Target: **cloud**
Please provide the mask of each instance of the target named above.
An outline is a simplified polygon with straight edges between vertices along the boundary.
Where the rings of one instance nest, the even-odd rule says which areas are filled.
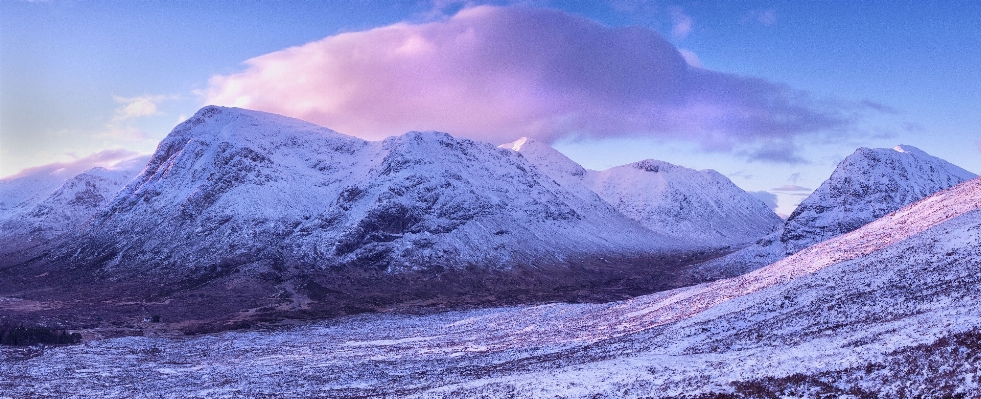
[[[678,38],[685,38],[692,32],[692,18],[684,13],[680,7],[676,7],[672,9],[672,35]]]
[[[701,62],[697,55],[693,52],[689,50],[685,49],[677,49],[689,66],[700,68],[704,68],[704,66]]]
[[[73,153],[63,154],[72,160],[47,164],[24,169],[11,176],[4,177],[3,180],[15,179],[31,175],[37,176],[48,175],[54,175],[67,178],[78,174],[95,167],[111,167],[119,163],[143,156],[141,153],[124,149],[109,149],[85,156],[80,157]]]
[[[754,191],[752,192],[746,192],[749,194],[759,199],[767,205],[771,210],[775,210],[778,206],[777,201],[777,195],[766,191]]]
[[[906,132],[913,133],[923,133],[927,130],[923,125],[915,122],[903,122],[903,128]]]
[[[608,28],[586,19],[548,9],[481,7],[466,8],[447,20],[414,25],[402,23],[360,32],[344,33],[249,59],[243,72],[213,76],[203,93],[206,103],[256,109],[295,117],[368,139],[378,139],[412,130],[438,130],[494,143],[509,142],[525,135],[549,143],[561,137],[608,137],[645,135],[694,141],[711,150],[728,151],[739,145],[844,131],[853,124],[854,112],[831,103],[813,100],[808,93],[761,79],[690,67],[681,53],[655,31],[640,27]]]
[[[805,164],[809,162],[798,154],[798,147],[790,140],[777,140],[766,142],[751,151],[745,151],[744,154],[749,161],[758,161],[772,163],[799,164]]]
[[[866,99],[859,102],[863,107],[887,114],[899,114],[899,110],[893,107],[877,102],[870,100]]]
[[[777,18],[774,10],[770,9],[771,10],[760,10],[755,12],[755,16],[757,21],[762,24],[767,26],[771,25],[775,23]]]
[[[121,122],[130,119],[160,114],[157,108],[157,104],[165,100],[166,96],[145,96],[128,98],[117,96],[113,96],[114,100],[119,103],[123,103],[124,105],[116,109],[111,122]]]
[[[779,192],[790,193],[809,193],[813,191],[813,189],[808,188],[800,186],[793,184],[787,184],[770,190]]]

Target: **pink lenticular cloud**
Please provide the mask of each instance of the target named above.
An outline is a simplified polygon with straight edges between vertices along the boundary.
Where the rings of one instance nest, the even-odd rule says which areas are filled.
[[[298,117],[359,137],[377,139],[411,130],[435,130],[496,143],[527,136],[548,142],[563,136],[588,136],[659,135],[694,140],[709,148],[731,148],[733,144],[787,138],[801,134],[842,129],[851,123],[843,109],[816,105],[806,93],[759,79],[741,77],[689,66],[678,50],[655,31],[639,27],[608,28],[585,19],[547,9],[477,7],[464,9],[448,20],[418,25],[402,23],[362,32],[345,33],[250,59],[244,72],[212,78],[207,94],[207,103],[248,108]]]

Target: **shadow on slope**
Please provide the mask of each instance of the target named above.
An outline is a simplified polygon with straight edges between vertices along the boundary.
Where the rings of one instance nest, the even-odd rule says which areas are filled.
[[[5,277],[0,283],[0,322],[22,323],[92,330],[88,338],[127,335],[168,335],[178,332],[189,334],[268,326],[294,321],[323,319],[352,314],[382,312],[427,313],[437,311],[556,302],[587,303],[610,302],[689,285],[683,277],[688,267],[726,252],[702,251],[659,255],[614,256],[567,259],[563,262],[519,265],[503,270],[475,265],[459,269],[440,268],[394,273],[348,265],[327,269],[290,266],[271,260],[221,264],[178,279],[138,275],[110,275],[96,268],[89,268],[23,264],[1,270]]]

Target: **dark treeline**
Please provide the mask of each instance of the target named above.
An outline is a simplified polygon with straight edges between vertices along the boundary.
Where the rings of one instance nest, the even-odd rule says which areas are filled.
[[[31,327],[7,325],[0,325],[0,345],[23,346],[42,344],[60,345],[75,344],[80,343],[82,339],[81,333],[69,333],[64,329],[57,329],[45,327]]]

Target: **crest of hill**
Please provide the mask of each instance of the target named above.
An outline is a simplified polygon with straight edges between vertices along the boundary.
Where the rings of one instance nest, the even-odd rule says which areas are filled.
[[[727,178],[713,170],[699,171],[656,160],[645,160],[600,171],[587,170],[548,145],[526,138],[500,146],[519,152],[558,183],[584,196],[595,194],[611,205],[619,212],[649,229],[697,245],[722,247],[729,245],[738,245],[754,241],[773,231],[781,222],[780,218],[761,201],[738,187]]]

